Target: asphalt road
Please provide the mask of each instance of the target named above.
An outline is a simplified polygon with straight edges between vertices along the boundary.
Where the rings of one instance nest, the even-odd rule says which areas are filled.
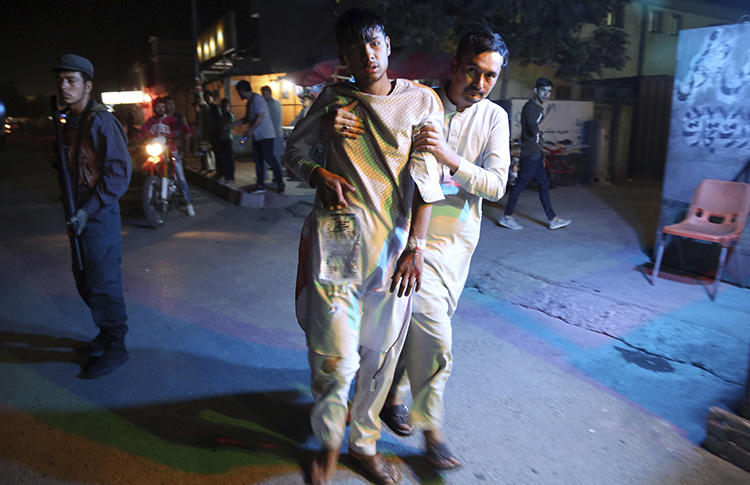
[[[71,348],[96,334],[86,307],[75,293],[55,175],[44,155],[49,140],[13,140],[0,156],[0,414],[0,484],[113,483],[232,483],[301,484],[311,442],[307,417],[311,400],[304,337],[294,318],[293,302],[298,234],[310,206],[309,197],[291,197],[283,207],[241,208],[194,187],[196,218],[175,211],[162,229],[147,228],[140,212],[139,187],[135,184],[122,200],[125,295],[129,313],[131,361],[111,375],[93,381],[76,378],[81,368]],[[483,234],[454,323],[455,368],[446,394],[446,435],[464,467],[441,475],[430,470],[422,459],[420,437],[401,439],[385,431],[379,448],[400,466],[406,483],[447,484],[750,484],[750,475],[700,447],[709,406],[734,407],[741,399],[750,343],[750,290],[724,284],[715,303],[708,300],[701,280],[668,270],[654,288],[643,274],[659,208],[659,186],[635,184],[627,187],[562,187],[551,194],[558,214],[574,219],[570,227],[553,233],[537,222],[543,213],[533,191],[523,194],[516,213],[525,230],[510,232],[492,224],[500,206],[488,206]],[[343,459],[336,483],[351,484],[365,482]]]

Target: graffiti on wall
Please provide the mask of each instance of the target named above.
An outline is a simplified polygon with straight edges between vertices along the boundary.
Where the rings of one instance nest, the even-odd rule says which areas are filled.
[[[715,93],[717,100],[727,104],[735,103],[741,95],[749,95],[742,90],[750,85],[750,50],[740,42],[743,37],[735,30],[718,28],[706,36],[697,54],[692,58],[688,72],[684,78],[675,80],[676,99],[682,102],[692,102],[697,94],[705,90]],[[740,63],[734,62],[735,56],[741,56]]]
[[[697,43],[686,43],[696,47],[692,54],[684,72],[675,78],[674,97],[676,120],[681,122],[679,133],[687,147],[706,149],[711,155],[717,150],[730,150],[734,152],[750,152],[750,109],[745,102],[750,95],[750,52],[746,45],[746,38],[741,29],[725,26],[714,28]]]
[[[692,147],[702,147],[713,153],[717,148],[734,149],[742,149],[750,147],[750,109],[743,107],[730,108],[722,105],[707,106],[695,106],[684,112],[683,119],[682,134],[685,138],[688,145]]]

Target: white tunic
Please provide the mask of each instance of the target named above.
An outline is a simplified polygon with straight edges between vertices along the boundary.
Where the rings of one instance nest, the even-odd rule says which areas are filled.
[[[474,104],[459,113],[442,88],[438,91],[444,107],[444,133],[448,144],[460,157],[459,169],[451,175],[448,168],[443,165],[441,185],[446,198],[433,204],[432,215],[427,236],[427,249],[424,254],[425,265],[422,277],[422,289],[414,295],[414,313],[446,315],[450,317],[455,310],[468,274],[471,258],[479,239],[482,211],[482,197],[495,202],[504,195],[510,162],[508,116],[503,108],[486,99]]]
[[[413,132],[428,122],[442,128],[442,106],[434,90],[410,81],[397,79],[391,92],[383,97],[360,92],[352,83],[343,83],[328,87],[321,93],[305,118],[298,123],[288,141],[284,161],[301,179],[308,180],[313,170],[321,164],[311,156],[320,140],[324,140],[325,154],[323,165],[326,169],[345,178],[356,190],[347,196],[350,208],[357,212],[363,235],[361,255],[362,283],[350,284],[344,293],[352,292],[352,298],[359,301],[342,302],[342,288],[332,290],[330,285],[318,280],[316,258],[323,243],[317,239],[317,217],[326,211],[317,197],[314,211],[305,221],[300,248],[300,261],[297,292],[297,313],[300,323],[308,335],[308,345],[313,351],[329,355],[342,355],[361,344],[375,350],[386,350],[397,339],[403,320],[390,314],[396,310],[384,302],[395,297],[388,290],[397,259],[404,250],[409,230],[414,183],[425,201],[432,202],[443,199],[440,183],[440,167],[430,153],[411,153]],[[355,140],[337,136],[324,139],[322,124],[331,122],[325,116],[353,102],[353,111],[365,125],[365,133]]]

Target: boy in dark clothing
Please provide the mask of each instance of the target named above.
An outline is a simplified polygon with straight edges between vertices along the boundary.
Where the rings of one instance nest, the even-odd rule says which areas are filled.
[[[510,193],[504,214],[498,221],[499,225],[514,230],[519,230],[523,228],[520,224],[515,221],[512,215],[521,193],[532,179],[536,181],[539,189],[539,198],[548,219],[548,227],[553,230],[565,227],[572,221],[557,217],[552,207],[549,195],[549,182],[544,165],[543,142],[543,132],[538,128],[544,117],[543,103],[550,98],[553,85],[549,79],[542,77],[537,79],[533,97],[523,106],[521,117],[522,132],[521,137],[521,154],[519,162],[520,171],[518,179]]]
[[[217,174],[219,182],[224,183],[229,183],[234,182],[234,162],[232,142],[233,142],[233,130],[235,118],[230,108],[228,98],[222,98],[220,112],[216,127],[215,136],[215,140],[211,142],[215,150],[217,162]]]

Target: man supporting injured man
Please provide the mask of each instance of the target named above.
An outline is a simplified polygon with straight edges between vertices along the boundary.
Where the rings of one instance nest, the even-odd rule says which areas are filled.
[[[445,110],[443,130],[436,126],[427,126],[416,136],[414,151],[425,150],[433,154],[442,166],[441,184],[446,199],[434,203],[427,235],[421,291],[414,296],[413,313],[405,346],[399,362],[391,391],[380,416],[393,431],[402,436],[411,434],[414,428],[423,429],[427,462],[436,469],[450,469],[460,466],[460,461],[450,452],[442,432],[444,389],[452,368],[452,334],[451,321],[467,277],[472,255],[479,239],[482,211],[482,198],[497,202],[504,194],[510,161],[508,115],[501,107],[486,99],[508,61],[508,49],[500,36],[492,32],[478,31],[465,34],[460,39],[455,58],[451,60],[451,80],[438,91]],[[403,402],[403,397],[408,391],[410,381],[413,400],[410,414]],[[352,114],[338,109],[336,121],[352,120]],[[402,378],[405,369],[408,380]]]
[[[297,317],[306,334],[314,404],[311,416],[312,431],[323,446],[311,465],[312,483],[329,483],[333,480],[346,425],[347,402],[352,381],[357,376],[352,402],[349,455],[376,483],[391,484],[400,480],[400,471],[375,451],[380,432],[379,414],[391,384],[395,367],[406,336],[413,292],[419,289],[425,236],[432,202],[443,199],[439,178],[439,167],[432,154],[412,151],[412,135],[416,130],[431,123],[441,130],[443,114],[439,99],[431,89],[403,79],[389,80],[386,73],[391,46],[381,19],[369,10],[357,8],[346,11],[335,25],[342,63],[348,67],[355,81],[336,84],[325,89],[289,138],[284,160],[295,174],[316,188],[315,207],[302,228],[296,295]],[[339,107],[355,114],[355,120],[329,126]],[[325,147],[325,161],[321,167],[311,154],[322,140]]]

